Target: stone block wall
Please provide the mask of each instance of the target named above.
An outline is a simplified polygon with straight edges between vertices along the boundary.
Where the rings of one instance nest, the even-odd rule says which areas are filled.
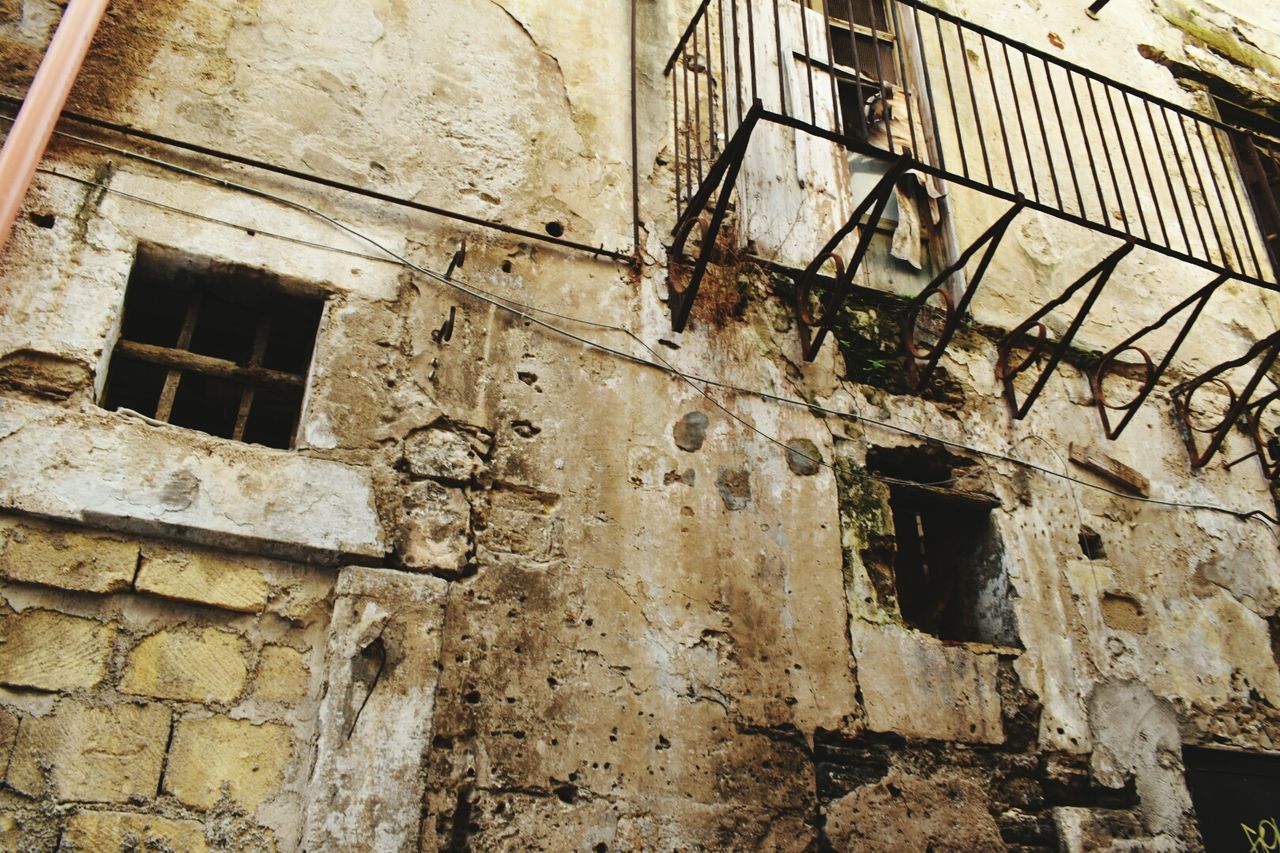
[[[0,522],[0,850],[207,849],[270,850],[296,848],[300,837],[302,804],[323,672],[333,573],[270,560],[96,532],[7,515]]]

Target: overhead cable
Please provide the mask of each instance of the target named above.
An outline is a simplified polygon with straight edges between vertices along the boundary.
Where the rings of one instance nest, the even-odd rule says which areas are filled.
[[[716,400],[707,389],[714,388],[869,425],[1015,465],[1130,501],[1172,508],[1221,513],[1243,520],[1259,520],[1280,528],[1280,520],[1262,510],[1243,510],[1211,504],[1161,499],[1136,495],[1084,480],[1025,459],[915,430],[909,427],[757,389],[752,389],[682,371],[627,327],[562,314],[501,295],[417,264],[374,238],[305,203],[148,155],[56,130],[60,136],[134,160],[278,203],[316,218],[378,250],[399,265],[591,349],[680,378],[736,422],[787,451],[828,468],[835,467],[821,459],[814,459],[763,431]],[[537,314],[593,328],[623,334],[645,349],[652,358],[646,358],[605,344],[539,318]],[[259,234],[267,234],[260,229],[197,214],[118,190],[104,184],[46,169],[51,174],[128,197],[143,203]],[[329,251],[346,251],[274,233],[269,235]]]

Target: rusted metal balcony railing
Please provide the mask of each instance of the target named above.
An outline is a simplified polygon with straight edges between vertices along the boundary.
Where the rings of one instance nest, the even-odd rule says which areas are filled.
[[[1124,242],[1059,296],[1049,300],[1000,342],[997,372],[1014,418],[1025,416],[1118,266],[1136,246],[1187,262],[1215,275],[1205,287],[1105,355],[1093,375],[1099,409],[1108,437],[1117,437],[1157,383],[1209,299],[1230,279],[1277,291],[1274,250],[1280,239],[1259,230],[1253,204],[1280,210],[1264,179],[1251,196],[1235,157],[1265,177],[1264,166],[1246,160],[1275,144],[914,0],[702,0],[665,66],[672,92],[677,212],[671,256],[679,260],[696,233],[697,253],[688,276],[673,276],[669,300],[675,329],[683,329],[717,239],[752,134],[762,122],[783,125],[886,162],[884,177],[864,199],[797,278],[797,318],[806,359],[814,358],[844,301],[898,176],[910,169],[1006,200],[1010,210],[919,293],[905,325],[902,342],[909,374],[918,388],[927,384],[977,291],[983,275],[1010,224],[1025,209],[1040,211]],[[1260,414],[1250,397],[1280,353],[1280,340],[1272,335],[1240,359],[1219,365],[1254,370],[1242,395],[1231,391],[1229,408],[1204,452],[1191,445],[1193,464],[1206,464],[1235,420]],[[1102,386],[1123,355],[1139,356],[1146,371],[1135,397],[1123,405],[1109,404]],[[1179,317],[1184,325],[1159,363],[1138,346],[1142,337]],[[1213,370],[1174,389],[1178,412],[1189,420],[1191,393],[1223,380]],[[1061,338],[1051,342],[1042,319],[1080,295],[1075,313]],[[839,254],[846,237],[858,233],[851,255]],[[949,286],[966,272],[962,294]],[[817,273],[834,265],[834,282]],[[1124,412],[1115,424],[1108,410]]]
[[[913,0],[886,3],[806,0],[704,0],[668,62],[677,132],[676,167],[681,220],[756,102],[764,119],[788,124],[859,151],[889,159],[908,153],[915,169],[1013,201],[1024,195],[1027,205],[1246,281],[1275,287],[1265,245],[1252,223],[1251,203],[1230,156],[1242,131]],[[873,133],[896,110],[907,133]]]

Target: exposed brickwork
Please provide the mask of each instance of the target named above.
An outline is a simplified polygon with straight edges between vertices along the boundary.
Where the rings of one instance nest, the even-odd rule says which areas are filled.
[[[309,685],[310,673],[300,652],[284,646],[271,645],[263,647],[260,654],[258,667],[255,679],[254,696],[271,701],[294,702],[306,697]]]
[[[295,850],[300,832],[300,791],[308,764],[315,705],[308,705],[313,674],[322,664],[333,571],[150,540],[101,535],[33,520],[0,517],[0,820],[0,850],[66,851],[163,850]]]
[[[237,634],[210,628],[199,632],[182,630],[161,631],[144,639],[128,656],[120,686],[122,692],[195,702],[230,702],[241,694],[246,684],[248,670],[244,655],[245,643]]]
[[[261,572],[234,559],[228,559],[208,552],[148,549],[143,555],[136,583],[138,591],[183,601],[205,604],[227,610],[254,613],[262,611],[268,602],[270,587]]]
[[[153,798],[158,786],[170,722],[170,710],[160,705],[122,703],[105,707],[93,707],[65,700],[54,713],[44,716],[26,716],[21,722],[6,777],[7,784],[20,792],[34,796],[48,792],[60,800],[122,803]]]
[[[65,589],[103,593],[129,589],[137,569],[139,544],[116,537],[43,524],[6,519],[0,521],[0,576],[10,580],[39,584]]]
[[[183,719],[176,724],[164,784],[165,790],[187,805],[201,809],[210,809],[219,801],[224,785],[232,801],[251,812],[272,795],[282,779],[285,766],[290,760],[293,749],[293,734],[287,726],[269,723],[258,725],[248,721],[217,716],[201,719]]]
[[[45,610],[33,610],[0,618],[0,639],[3,643],[4,654],[0,659],[0,684],[52,691],[67,691],[90,688],[99,683],[105,675],[116,632],[115,625]]]
[[[206,849],[203,823],[192,820],[173,820],[153,815],[102,811],[85,811],[73,815],[68,819],[60,847],[63,851],[168,850],[201,853]]]

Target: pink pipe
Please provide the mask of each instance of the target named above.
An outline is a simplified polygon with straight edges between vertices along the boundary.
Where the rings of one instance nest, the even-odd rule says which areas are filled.
[[[33,177],[108,4],[110,0],[70,0],[0,153],[0,252],[4,248]]]

